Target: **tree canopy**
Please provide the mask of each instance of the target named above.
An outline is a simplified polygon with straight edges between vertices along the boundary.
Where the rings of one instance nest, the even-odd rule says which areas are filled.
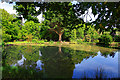
[[[119,21],[120,21],[119,15],[120,16],[119,11],[120,13],[120,5],[119,7],[120,2],[111,2],[113,3],[107,2],[89,2],[91,3],[85,2],[79,2],[76,4],[71,3],[73,2],[15,2],[16,4],[14,7],[18,13],[16,18],[13,18],[16,16],[14,16],[9,20],[6,19],[7,23],[5,22],[4,21],[5,19],[3,18],[3,22],[2,24],[6,26],[6,28],[3,32],[4,34],[5,32],[5,36],[7,35],[7,37],[2,36],[4,37],[3,39],[8,37],[10,40],[4,40],[8,41],[18,39],[22,39],[27,40],[31,33],[33,39],[36,39],[59,40],[61,43],[62,39],[65,40],[70,41],[70,39],[82,39],[82,41],[94,41],[98,39],[100,33],[105,31],[109,31],[110,33],[110,35],[114,33],[115,33],[116,30],[120,30],[119,25],[120,25]],[[91,21],[84,22],[84,20],[83,19],[86,15],[89,15],[91,17],[98,15],[95,20]],[[41,14],[42,12],[43,14],[44,22],[43,20],[40,24],[37,16]],[[20,24],[20,20],[17,18],[22,17],[27,20],[23,25]],[[90,7],[92,10],[92,14],[95,14],[92,16],[90,15],[88,11],[89,11]],[[14,29],[11,27],[7,28],[8,23],[10,24],[11,23]],[[91,40],[84,40],[88,38],[91,38]],[[9,28],[11,28],[10,32],[9,30],[8,32]],[[92,35],[95,33],[95,34],[93,37]],[[83,18],[79,17],[82,16],[83,16]],[[15,31],[16,29],[16,32],[12,32]]]
[[[120,16],[119,18],[120,14],[119,15],[120,11],[120,2],[89,2],[91,3],[83,2],[79,2],[78,4],[74,5],[76,12],[77,16],[82,16],[80,15],[84,14],[85,11],[91,7],[92,8],[92,12],[94,15],[94,17],[97,13],[98,14],[98,18],[94,21],[91,23],[96,24],[95,28],[98,29],[100,29],[100,33],[101,32],[106,29],[106,30],[110,31],[108,30],[113,30],[114,26],[115,27],[119,30],[120,30],[119,25],[120,27]],[[88,15],[87,12],[86,15]]]

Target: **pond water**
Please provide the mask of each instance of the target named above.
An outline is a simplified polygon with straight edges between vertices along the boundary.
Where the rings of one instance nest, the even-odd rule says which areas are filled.
[[[29,45],[25,46],[5,46],[7,47],[3,48],[2,55],[2,77],[5,78],[25,78],[23,79],[30,78],[52,78],[117,78],[119,77],[118,66],[118,56],[120,53],[120,51],[118,50],[111,52],[104,52],[98,51],[96,52],[80,50],[74,50],[70,48],[64,47],[46,46],[32,46]]]

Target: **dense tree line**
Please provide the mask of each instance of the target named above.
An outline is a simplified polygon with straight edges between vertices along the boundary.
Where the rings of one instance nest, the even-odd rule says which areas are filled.
[[[14,9],[16,9],[18,13],[19,17],[23,16],[23,18],[27,20],[24,24],[25,25],[21,25],[21,21],[16,15],[12,15],[8,13],[4,10],[0,9],[2,12],[2,25],[3,33],[2,31],[3,36],[2,38],[5,42],[9,41],[20,40],[25,40],[32,41],[32,39],[36,39],[38,40],[45,39],[49,41],[51,40],[56,41],[63,41],[61,40],[68,41],[74,41],[83,42],[81,41],[88,42],[98,42],[98,38],[102,37],[100,35],[101,31],[103,34],[105,31],[109,31],[112,36],[115,37],[114,35],[116,30],[119,30],[119,22],[120,18],[119,17],[118,18],[120,9],[119,2],[110,4],[109,2],[107,3],[82,3],[80,2],[76,4],[73,4],[70,2],[28,2],[30,3],[24,2],[16,2],[16,4],[14,7]],[[90,8],[91,6],[92,8],[92,12],[94,15],[98,14],[98,18],[94,21],[90,23],[91,22],[84,22],[83,19],[79,18],[78,17],[84,14],[86,15],[90,15],[86,13],[87,14],[83,13]],[[46,19],[40,23],[37,17],[41,12],[43,12],[43,17]],[[36,7],[40,7],[39,10],[36,10]],[[106,27],[107,25],[107,29]]]

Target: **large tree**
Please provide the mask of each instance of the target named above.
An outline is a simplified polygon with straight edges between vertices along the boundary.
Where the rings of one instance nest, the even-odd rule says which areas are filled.
[[[120,14],[119,15],[120,11],[120,2],[92,2],[90,3],[86,2],[82,3],[84,2],[79,2],[78,4],[74,5],[76,12],[77,16],[79,16],[83,15],[83,14],[87,15],[91,16],[88,14],[88,12],[86,12],[86,14],[85,13],[85,11],[88,11],[88,10],[91,6],[92,10],[93,15],[94,13],[94,17],[97,13],[98,15],[98,17],[95,21],[91,22],[97,26],[94,27],[98,30],[99,28],[101,33],[102,32],[105,30],[110,30],[108,31],[112,30],[110,31],[115,30],[112,28],[116,27],[119,31],[120,30],[119,25],[120,27],[120,16],[119,18]]]
[[[28,20],[31,20],[36,21],[30,18],[32,17],[32,18],[34,17],[35,19],[37,15],[39,15],[42,11],[45,19],[41,26],[47,27],[50,31],[53,31],[59,35],[59,39],[60,43],[62,39],[62,35],[67,28],[72,29],[73,29],[75,25],[78,21],[76,16],[74,10],[73,6],[71,2],[63,2],[65,3],[61,2],[42,2],[44,3],[40,2],[40,3],[37,2],[33,3],[35,2],[31,3],[24,3],[20,2],[22,3],[16,3],[16,6],[14,8],[17,10],[18,14],[23,15],[23,19],[24,18]],[[36,7],[40,7],[38,11],[37,12]]]
[[[53,2],[49,3],[47,7],[45,12],[43,13],[45,18],[44,22],[42,24],[43,26],[48,27],[49,30],[56,32],[59,36],[59,40],[61,43],[62,39],[62,35],[66,29],[69,29],[67,28],[72,29],[74,27],[77,21],[77,16],[76,18],[75,13],[71,2],[59,3],[61,2],[57,3],[59,2],[55,3],[51,3]]]

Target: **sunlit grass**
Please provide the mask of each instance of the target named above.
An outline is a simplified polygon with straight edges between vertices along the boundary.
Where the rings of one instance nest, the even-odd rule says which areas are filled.
[[[75,50],[80,50],[90,52],[98,52],[99,51],[103,53],[117,51],[117,49],[110,48],[97,46],[95,45],[91,45],[87,43],[77,44],[69,44],[69,42],[57,43],[59,42],[53,42],[51,45],[49,42],[39,43],[32,42],[22,41],[17,41],[15,42],[7,42],[6,45],[12,44],[19,45],[29,45],[42,46],[52,46],[65,47]],[[117,44],[117,43],[116,42],[116,44]]]

